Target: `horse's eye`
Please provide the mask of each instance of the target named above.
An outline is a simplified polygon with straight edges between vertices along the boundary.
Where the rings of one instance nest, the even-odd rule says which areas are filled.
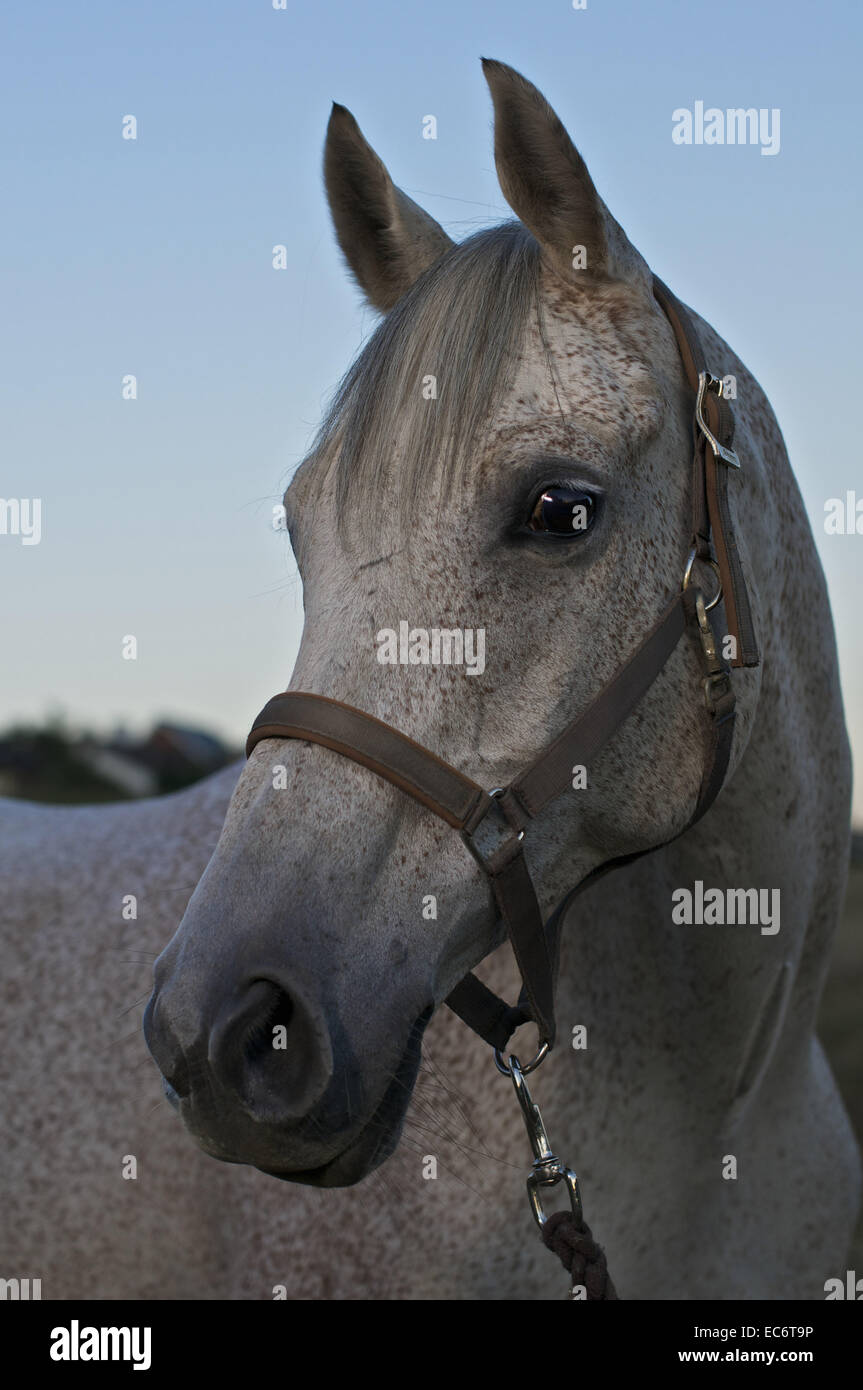
[[[563,537],[574,537],[584,534],[593,525],[596,509],[596,499],[593,494],[577,487],[562,484],[545,487],[537,498],[527,523],[527,530]]]

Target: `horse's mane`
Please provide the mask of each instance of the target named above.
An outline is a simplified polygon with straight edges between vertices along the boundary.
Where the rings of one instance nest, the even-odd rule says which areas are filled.
[[[479,232],[449,250],[421,276],[383,320],[338,387],[312,446],[312,456],[332,456],[335,467],[336,506],[340,530],[348,521],[373,523],[379,511],[368,507],[368,497],[389,498],[388,515],[395,510],[409,531],[436,469],[439,473],[442,501],[459,481],[484,425],[511,380],[517,353],[531,308],[539,306],[539,245],[520,222],[507,222]],[[436,377],[437,398],[424,398],[423,378]],[[399,445],[398,475],[394,479],[392,466],[396,440]],[[362,492],[364,507],[352,505]]]

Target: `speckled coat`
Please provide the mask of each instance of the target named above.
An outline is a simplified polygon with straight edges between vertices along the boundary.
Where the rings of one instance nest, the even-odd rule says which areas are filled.
[[[365,1100],[340,1133],[281,1126],[283,1169],[329,1163],[357,1143],[423,1001],[441,1002],[460,976],[498,944],[487,892],[458,837],[363,769],[319,747],[263,741],[249,760],[176,797],[116,807],[53,809],[0,802],[3,1114],[1,1276],[42,1278],[43,1297],[532,1299],[564,1294],[565,1276],[537,1239],[524,1198],[527,1142],[509,1082],[495,1073],[488,1049],[443,1007],[426,1029],[421,1070],[395,1153],[351,1188],[301,1186],[202,1154],[164,1100],[138,1024],[157,952],[162,1025],[190,1052],[219,996],[262,950],[297,984],[298,997],[328,1002],[333,1085],[352,1058]],[[741,360],[699,319],[711,362],[737,379],[737,446],[745,465],[731,500],[761,645],[761,666],[734,674],[740,710],[729,781],[705,819],[669,846],[600,882],[574,904],[566,924],[557,1000],[562,1042],[536,1075],[534,1090],[557,1151],[579,1170],[589,1219],[623,1298],[822,1298],[825,1279],[842,1275],[859,1199],[859,1156],[813,1023],[846,880],[850,772],[828,599],[804,510],[770,406]],[[304,580],[307,624],[292,684],[374,711],[487,786],[507,781],[599,690],[646,632],[677,582],[687,542],[691,401],[669,324],[650,297],[648,270],[601,203],[567,136],[536,89],[503,64],[485,64],[496,111],[496,154],[503,192],[542,250],[543,326],[527,324],[510,386],[496,407],[473,472],[439,521],[433,505],[417,520],[410,547],[384,544],[360,554],[339,535],[325,455],[303,466],[287,498]],[[683,829],[697,794],[707,742],[695,649],[682,643],[637,710],[590,770],[589,794],[552,807],[528,852],[545,910],[601,860]],[[341,243],[368,298],[386,312],[449,247],[442,231],[395,189],[344,109],[335,108],[328,143],[328,190]],[[527,494],[541,458],[573,459],[603,486],[603,517],[584,559],[503,544],[500,522]],[[495,653],[483,678],[410,667],[394,675],[369,658],[372,634],[392,617],[486,628]],[[671,891],[695,882],[781,889],[781,930],[672,925]],[[186,1104],[188,1128],[214,1153],[240,1130],[223,1107]],[[486,961],[485,977],[510,996],[518,983],[506,947]],[[274,1129],[243,1118],[246,1163],[270,1153]],[[567,279],[572,243],[586,244],[591,272],[576,285]],[[371,232],[381,197],[391,210],[388,239]],[[432,892],[439,919],[425,921],[418,906]],[[587,1028],[587,1049],[566,1045],[577,1024]],[[125,894],[137,895],[137,921],[122,918]],[[393,439],[391,486],[398,487],[399,439]],[[273,787],[273,765],[285,765],[287,787]],[[205,1088],[203,1059],[192,1085]]]

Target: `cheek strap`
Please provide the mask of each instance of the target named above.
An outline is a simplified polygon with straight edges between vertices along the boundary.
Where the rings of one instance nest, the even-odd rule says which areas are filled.
[[[295,738],[325,746],[367,768],[399,788],[459,832],[486,876],[521,972],[523,986],[518,1005],[509,1005],[469,973],[445,1002],[488,1043],[502,1052],[516,1028],[531,1020],[537,1025],[541,1043],[551,1048],[555,1042],[554,996],[561,925],[566,909],[578,892],[602,875],[651,851],[644,850],[612,860],[586,875],[545,923],[523,852],[524,831],[545,806],[570,788],[573,765],[588,765],[625,720],[660,673],[685,630],[688,616],[697,616],[698,593],[689,588],[672,600],[641,645],[588,707],[541,755],[506,787],[489,792],[406,735],[359,709],[316,694],[289,691],[271,699],[255,720],[246,745],[247,757],[264,738]],[[696,806],[687,828],[704,814],[722,786],[730,755],[734,721],[734,699],[727,671],[714,656],[715,669],[707,673],[711,686],[711,750]]]
[[[710,719],[710,748],[695,809],[681,834],[705,814],[724,784],[733,744],[735,698],[727,665],[719,655],[709,612],[723,598],[728,633],[734,640],[732,666],[754,666],[759,659],[747,590],[734,534],[728,491],[729,469],[740,470],[740,462],[732,447],[734,422],[721,379],[707,369],[701,341],[689,312],[656,276],[653,291],[674,332],[686,377],[695,397],[693,420],[692,547],[681,590],[669,603],[645,639],[592,703],[509,786],[488,792],[422,746],[363,711],[316,694],[290,692],[273,697],[255,721],[247,742],[247,755],[265,738],[296,738],[322,745],[374,771],[459,831],[486,876],[521,972],[523,987],[517,1006],[507,1005],[470,973],[458,984],[445,1002],[482,1037],[501,1052],[518,1026],[532,1020],[539,1028],[541,1055],[555,1043],[554,992],[562,920],[572,899],[597,878],[662,846],[617,857],[593,870],[571,891],[545,924],[523,853],[524,830],[546,805],[569,789],[573,766],[590,764],[655,681],[689,624],[697,630],[704,670],[704,696]],[[719,573],[720,589],[710,603],[689,583],[695,558],[712,563]]]

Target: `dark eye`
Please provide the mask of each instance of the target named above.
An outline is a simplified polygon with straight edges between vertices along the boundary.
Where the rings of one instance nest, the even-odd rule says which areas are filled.
[[[588,531],[594,522],[596,510],[596,497],[585,489],[564,484],[546,486],[537,497],[527,523],[527,529],[532,532],[564,537],[577,537]]]

